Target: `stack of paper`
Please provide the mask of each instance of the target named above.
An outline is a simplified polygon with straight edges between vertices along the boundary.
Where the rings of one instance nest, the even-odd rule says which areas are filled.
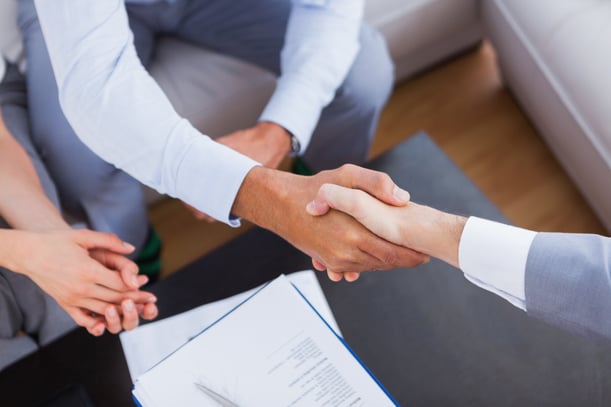
[[[391,406],[396,404],[310,303],[285,277],[281,276],[253,294],[238,306],[138,378],[133,391],[135,399],[143,406],[195,405],[208,406]]]

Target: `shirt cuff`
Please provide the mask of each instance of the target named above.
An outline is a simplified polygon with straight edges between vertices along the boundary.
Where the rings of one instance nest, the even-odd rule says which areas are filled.
[[[519,308],[525,310],[525,271],[528,254],[536,232],[474,217],[470,217],[465,226],[459,245],[459,265],[468,280],[482,288],[497,294]]]
[[[260,164],[252,159],[205,137],[205,142],[193,143],[184,157],[176,178],[176,195],[199,210],[214,218],[234,227],[240,226],[240,218],[232,217],[231,210],[237,194],[245,178],[251,169]]]
[[[297,154],[303,154],[306,150],[309,144],[314,130],[320,117],[323,106],[322,98],[317,93],[312,91],[310,86],[301,82],[299,77],[296,76],[291,79],[287,77],[281,77],[278,81],[275,91],[260,117],[260,121],[267,121],[275,123],[281,126],[296,137],[299,141],[300,145],[300,150]]]

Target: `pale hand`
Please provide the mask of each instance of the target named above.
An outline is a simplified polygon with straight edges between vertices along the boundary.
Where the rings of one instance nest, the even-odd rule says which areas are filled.
[[[26,275],[58,302],[75,321],[79,325],[85,327],[93,335],[101,335],[105,328],[114,333],[124,329],[133,329],[138,323],[138,311],[145,319],[151,319],[157,316],[156,299],[153,294],[138,290],[148,279],[144,276],[137,276],[137,266],[122,255],[132,252],[134,248],[114,235],[86,230],[78,230],[39,232],[14,231],[12,257],[7,265],[13,271]],[[111,316],[107,322],[105,316]]]
[[[395,243],[441,259],[452,265],[458,267],[458,247],[466,219],[462,217],[442,212],[430,207],[411,202],[403,208],[389,205],[360,190],[346,188],[330,184],[324,184],[320,189],[316,198],[308,204],[306,209],[311,215],[318,216],[324,215],[331,209],[343,212],[351,216],[378,236]]]

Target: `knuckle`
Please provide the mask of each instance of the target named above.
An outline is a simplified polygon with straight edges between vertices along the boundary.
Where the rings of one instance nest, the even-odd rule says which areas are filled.
[[[382,254],[381,259],[385,266],[394,266],[398,264],[398,254],[393,250],[385,250]]]

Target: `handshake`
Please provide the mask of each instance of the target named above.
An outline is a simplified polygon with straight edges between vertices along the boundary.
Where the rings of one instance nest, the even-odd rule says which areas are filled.
[[[306,205],[306,212],[312,216],[325,218],[333,211],[340,212],[349,216],[381,240],[386,240],[386,244],[378,242],[369,246],[361,245],[360,249],[381,261],[369,269],[374,270],[399,267],[410,267],[429,261],[429,256],[437,257],[458,268],[458,248],[466,218],[442,212],[410,201],[410,194],[399,187],[386,174],[354,166],[347,166],[343,170],[351,173],[355,182],[348,186],[326,183],[320,187],[315,198]],[[357,280],[361,271],[353,271],[348,268],[336,269],[327,266],[317,258],[313,258],[313,267],[320,271],[326,270],[331,281],[345,280],[351,282]],[[391,245],[396,245],[395,254],[386,250],[393,250]],[[379,246],[382,252],[376,251]]]
[[[458,262],[458,244],[466,219],[411,202],[409,193],[398,187],[387,174],[348,164],[336,169],[322,172],[310,177],[304,177],[263,167],[254,167],[244,181],[234,204],[233,213],[277,234],[311,257],[314,268],[320,271],[326,270],[331,280],[338,281],[343,278],[350,282],[356,280],[361,272],[415,266],[428,261],[430,256],[434,256],[456,266]]]

